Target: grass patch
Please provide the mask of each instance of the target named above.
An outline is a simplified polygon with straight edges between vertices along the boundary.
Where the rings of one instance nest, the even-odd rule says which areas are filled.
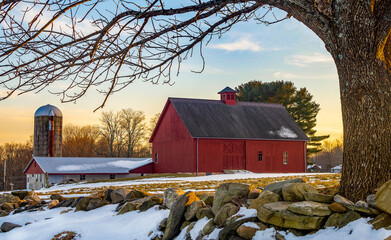
[[[102,180],[89,181],[85,183],[90,183],[109,182],[117,182],[124,181],[137,180],[155,178],[170,178],[189,177],[195,177],[196,175],[184,173],[166,173],[162,174],[152,174],[143,176],[127,178],[112,179]]]

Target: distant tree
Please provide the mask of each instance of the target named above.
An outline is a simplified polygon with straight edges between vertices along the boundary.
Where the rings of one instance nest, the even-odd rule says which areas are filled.
[[[14,189],[22,189],[26,188],[26,177],[23,171],[29,162],[32,158],[32,149],[33,147],[31,141],[27,141],[26,143],[6,143],[0,146],[0,184],[0,188],[4,190],[10,190],[10,183],[14,184]],[[6,178],[4,183],[4,173],[5,163],[6,165]]]
[[[148,129],[148,140],[151,137],[154,130],[160,117],[161,113],[157,113],[150,119]]]
[[[92,157],[97,156],[97,152],[96,145],[100,135],[99,128],[98,126],[87,125],[85,126],[78,126],[69,124],[64,126],[63,131],[63,145],[62,152],[64,157]]]
[[[126,149],[126,157],[135,157],[135,149],[141,142],[145,140],[146,129],[145,120],[145,113],[141,111],[136,111],[132,109],[128,108],[123,110],[119,112],[120,121],[120,125],[125,134],[124,133],[124,138]]]
[[[102,114],[100,120],[100,130],[101,136],[105,139],[109,152],[109,156],[112,157],[119,157],[121,154],[123,146],[123,140],[124,132],[122,128],[121,127],[121,120],[120,115],[119,113],[115,113],[112,111],[108,111],[106,112],[102,112]]]
[[[237,95],[237,99],[241,101],[256,102],[278,103],[283,105],[296,122],[310,138],[312,140],[308,143],[307,156],[310,156],[322,150],[320,141],[321,141],[329,137],[329,135],[321,136],[315,136],[316,130],[314,129],[316,125],[316,117],[320,109],[320,105],[313,100],[313,96],[304,88],[297,89],[292,82],[288,81],[260,82],[262,81],[250,81],[250,82],[242,84],[236,87]]]
[[[317,154],[310,159],[311,162],[322,167],[321,171],[328,172],[330,172],[333,167],[337,166],[342,164],[343,152],[343,143],[341,139],[335,139],[331,140],[326,140],[322,142],[322,145],[323,151]]]

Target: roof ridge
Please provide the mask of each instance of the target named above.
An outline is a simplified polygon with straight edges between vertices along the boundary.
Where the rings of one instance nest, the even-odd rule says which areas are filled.
[[[239,101],[238,102],[237,100],[237,105],[252,106],[250,105],[259,106],[263,106],[268,107],[266,106],[273,107],[280,107],[285,108],[282,104],[278,103],[274,103],[258,102]],[[189,98],[171,97],[167,98],[170,100],[182,100],[196,102],[209,102],[220,103],[225,105],[221,100],[213,99],[207,99]],[[233,106],[235,106],[234,104]]]

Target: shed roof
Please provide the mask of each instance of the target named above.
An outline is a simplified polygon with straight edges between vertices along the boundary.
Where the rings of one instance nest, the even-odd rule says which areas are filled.
[[[187,99],[181,98],[168,98],[172,104],[192,137],[195,138],[217,138],[240,139],[254,139],[277,140],[295,140],[308,141],[309,139],[304,132],[296,123],[284,107],[279,104],[244,102],[239,101],[234,105],[227,105],[221,101],[215,100]]]
[[[50,174],[98,174],[96,173],[105,174],[125,174],[132,170],[148,164],[152,163],[152,158],[92,158],[70,157],[34,157],[29,163],[24,171],[25,173],[29,167],[34,160],[36,161],[44,172]]]

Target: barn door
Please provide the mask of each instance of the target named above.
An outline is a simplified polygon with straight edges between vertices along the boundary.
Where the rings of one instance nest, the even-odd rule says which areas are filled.
[[[223,169],[245,169],[245,142],[243,141],[224,141],[223,144]]]

